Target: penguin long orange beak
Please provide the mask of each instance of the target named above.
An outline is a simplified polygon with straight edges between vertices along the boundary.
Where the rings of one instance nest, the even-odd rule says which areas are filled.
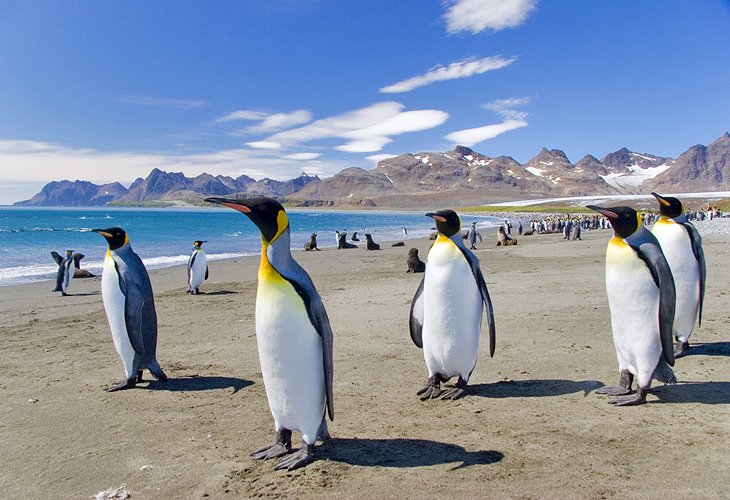
[[[587,205],[586,208],[593,210],[602,214],[610,219],[614,220],[618,218],[619,216],[618,214],[608,209],[593,205]]]
[[[447,220],[442,216],[438,215],[434,213],[426,213],[425,215],[434,219],[437,221],[444,223]]]
[[[668,201],[663,197],[657,193],[655,192],[651,192],[651,196],[652,195],[657,199],[659,203],[667,207],[671,205],[669,201]]]
[[[106,238],[111,238],[112,236],[111,234],[101,229],[92,229],[91,231],[99,234]]]
[[[204,198],[204,202],[219,204],[246,214],[251,213],[251,209],[245,205],[243,200],[239,200],[235,199],[214,197]]]

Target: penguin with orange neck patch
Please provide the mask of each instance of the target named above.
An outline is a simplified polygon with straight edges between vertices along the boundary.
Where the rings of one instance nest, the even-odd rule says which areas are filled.
[[[667,383],[677,382],[672,369],[674,358],[672,335],[676,294],[674,280],[668,263],[656,238],[643,224],[639,214],[631,207],[614,207],[606,208],[590,205],[586,207],[598,212],[608,218],[615,233],[608,244],[606,254],[606,287],[610,309],[613,338],[618,360],[620,376],[619,386],[600,388],[595,392],[619,397],[608,402],[617,406],[631,406],[645,403],[652,379]],[[636,394],[630,394],[634,377],[637,381]]]
[[[491,357],[495,352],[495,326],[491,301],[478,259],[464,244],[461,234],[461,222],[457,213],[452,210],[446,209],[425,214],[435,220],[438,235],[427,257],[424,277],[412,301],[409,322],[411,338],[416,346],[423,349],[428,375],[427,385],[418,391],[421,400],[437,398],[456,399],[463,396],[469,379],[477,361],[483,309],[486,309]],[[458,377],[455,387],[443,391],[440,384],[454,377]]]
[[[257,343],[262,373],[268,401],[275,424],[275,442],[252,452],[252,459],[270,459],[289,455],[273,468],[292,470],[312,462],[315,440],[328,438],[325,412],[333,420],[333,335],[323,303],[309,275],[293,258],[290,249],[290,232],[287,214],[280,203],[270,198],[233,199],[213,197],[204,200],[237,210],[247,216],[261,231],[262,246],[255,314]],[[293,430],[302,434],[303,445],[299,450],[292,452],[291,438]]]

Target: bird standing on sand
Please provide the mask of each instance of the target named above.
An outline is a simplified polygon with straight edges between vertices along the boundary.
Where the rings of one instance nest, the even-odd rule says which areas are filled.
[[[675,285],[668,263],[656,238],[643,224],[638,213],[630,207],[617,207],[605,208],[590,205],[586,207],[602,214],[610,221],[615,233],[608,244],[606,255],[606,286],[611,316],[612,332],[618,360],[620,376],[619,386],[599,388],[596,393],[620,396],[608,402],[617,406],[631,406],[645,403],[647,393],[653,378],[665,383],[677,382],[672,369],[674,362],[672,339],[672,329],[675,306]],[[633,378],[637,377],[637,390],[634,395],[630,395]]]
[[[207,241],[200,241],[198,240],[193,243],[193,249],[187,265],[188,288],[187,292],[196,296],[199,292],[199,288],[205,280],[207,280],[209,276],[206,253],[202,248],[202,245]]]
[[[290,249],[290,231],[287,213],[278,201],[266,197],[241,200],[213,197],[204,201],[223,205],[243,213],[260,229],[262,241],[261,259],[258,274],[258,287],[255,313],[257,341],[263,379],[271,412],[274,418],[276,435],[275,442],[257,450],[250,456],[254,459],[269,459],[289,455],[274,468],[292,470],[312,462],[315,440],[329,438],[324,411],[333,419],[333,336],[328,317],[320,297],[309,275],[293,258]],[[302,447],[292,454],[291,431],[301,432],[303,442]]]
[[[59,267],[57,272],[56,285],[52,291],[55,292],[61,291],[62,296],[66,296],[71,283],[74,277],[75,270],[80,268],[80,260],[85,256],[82,254],[76,253],[72,250],[67,250],[65,257],[61,257],[57,252],[53,251],[50,253]]]
[[[684,356],[689,346],[689,338],[696,322],[701,325],[702,311],[705,292],[706,266],[700,235],[685,213],[681,201],[673,197],[665,197],[653,192],[652,194],[659,202],[661,215],[651,230],[659,242],[672,272],[676,288],[677,295],[674,322],[674,335],[676,339],[675,357]]]
[[[132,249],[126,232],[118,227],[104,229],[91,229],[106,239],[109,246],[103,263],[102,284],[102,297],[114,344],[124,366],[126,379],[108,388],[108,392],[132,388],[139,382],[143,382],[142,373],[146,367],[159,381],[166,381],[168,377],[161,368],[156,358],[157,338],[158,328],[152,288],[149,276],[140,258]]]
[[[461,222],[456,212],[447,209],[425,214],[435,220],[438,236],[427,257],[425,275],[412,301],[409,324],[411,337],[415,345],[423,349],[429,377],[427,385],[417,392],[423,400],[431,398],[457,399],[463,395],[471,374],[476,364],[481,326],[482,308],[486,309],[489,332],[490,356],[494,355],[495,343],[495,327],[491,301],[477,257],[465,246],[460,232]],[[459,377],[455,387],[442,391],[439,385],[454,377]]]

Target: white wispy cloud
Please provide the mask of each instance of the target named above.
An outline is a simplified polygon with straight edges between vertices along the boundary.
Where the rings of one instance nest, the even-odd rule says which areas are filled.
[[[265,119],[269,114],[264,112],[259,111],[249,110],[237,110],[221,117],[220,117],[214,121],[221,123],[225,122],[247,120],[252,121],[256,121]]]
[[[312,115],[310,111],[301,109],[286,113],[268,113],[260,111],[250,110],[237,110],[214,120],[219,123],[224,123],[236,121],[255,121],[259,123],[243,129],[238,133],[249,134],[260,134],[271,133],[307,123],[312,120]]]
[[[203,100],[177,99],[160,98],[136,95],[120,96],[119,101],[130,104],[168,108],[185,109],[194,109],[203,107],[207,105],[207,102]]]
[[[283,158],[293,160],[313,160],[320,157],[321,155],[320,153],[304,152],[302,153],[295,153],[284,155]]]
[[[455,0],[448,3],[449,7],[444,16],[448,32],[452,34],[462,32],[468,32],[474,34],[487,30],[497,31],[508,28],[513,28],[525,22],[530,13],[536,8],[537,0]]]
[[[257,147],[262,142],[266,145],[278,145],[282,147],[292,147],[298,144],[312,141],[339,138],[348,139],[347,143],[334,147],[340,151],[358,153],[379,151],[386,144],[392,142],[391,136],[433,128],[445,122],[448,117],[447,113],[437,110],[424,110],[404,111],[404,104],[388,101],[373,104],[369,106],[312,122],[302,127],[287,130],[271,135],[263,140],[247,144],[252,147]]]
[[[393,158],[398,156],[399,155],[391,154],[380,154],[376,155],[371,155],[366,157],[365,159],[370,162],[374,164],[376,164],[383,160]]]
[[[494,112],[504,120],[500,123],[460,130],[451,133],[446,136],[447,139],[455,143],[470,147],[483,141],[491,139],[509,131],[528,126],[527,118],[529,114],[523,111],[516,110],[515,107],[529,104],[529,97],[510,97],[512,98],[492,101],[482,106],[483,108]]]
[[[459,61],[453,62],[446,66],[438,65],[428,71],[424,74],[413,77],[382,88],[378,91],[382,93],[397,93],[408,92],[416,88],[432,84],[436,82],[470,77],[474,75],[481,74],[489,71],[503,68],[511,64],[517,59],[516,57],[506,58],[498,56],[490,56],[481,58],[470,58]]]

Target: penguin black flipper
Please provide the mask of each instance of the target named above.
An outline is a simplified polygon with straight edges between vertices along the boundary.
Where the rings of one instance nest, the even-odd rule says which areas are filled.
[[[331,421],[334,421],[333,387],[333,334],[327,314],[320,296],[306,271],[293,260],[294,276],[286,276],[277,270],[278,273],[292,285],[302,299],[309,318],[313,326],[322,339],[324,379],[325,384],[327,412]]]
[[[207,265],[206,266],[206,270],[204,278],[206,281],[209,277],[209,269]]]
[[[642,226],[625,240],[645,263],[660,291],[659,308],[659,325],[662,348],[664,358],[670,366],[674,366],[674,352],[673,325],[676,302],[676,291],[673,277],[669,266],[658,242],[653,234]]]
[[[63,257],[55,251],[52,251],[50,252],[56,264],[60,266],[63,260]]]
[[[490,296],[477,258],[469,251],[465,247],[459,246],[470,266],[480,292],[486,312],[489,332],[489,337],[490,357],[493,357],[495,351],[496,337],[496,331],[493,313],[493,309]]]
[[[135,255],[128,257],[124,260],[114,254],[114,261],[119,277],[120,288],[125,297],[125,324],[130,342],[135,352],[145,359],[146,353],[152,353],[156,352],[157,334],[157,321],[154,303],[151,299],[152,295],[151,283],[143,278],[139,280],[125,279],[125,276],[146,277],[147,273],[141,260]],[[125,272],[125,269],[134,269],[130,272]],[[148,327],[147,331],[144,330],[144,324]]]
[[[409,325],[410,335],[413,342],[418,348],[423,348],[422,334],[424,319],[424,308],[423,293],[425,281],[425,277],[421,282],[415,294],[411,304],[409,319]]]
[[[693,224],[688,221],[682,222],[682,223],[688,233],[691,243],[694,255],[700,266],[700,288],[699,311],[699,319],[698,323],[701,327],[703,304],[705,292],[706,274],[706,263],[701,242],[701,237]]]

